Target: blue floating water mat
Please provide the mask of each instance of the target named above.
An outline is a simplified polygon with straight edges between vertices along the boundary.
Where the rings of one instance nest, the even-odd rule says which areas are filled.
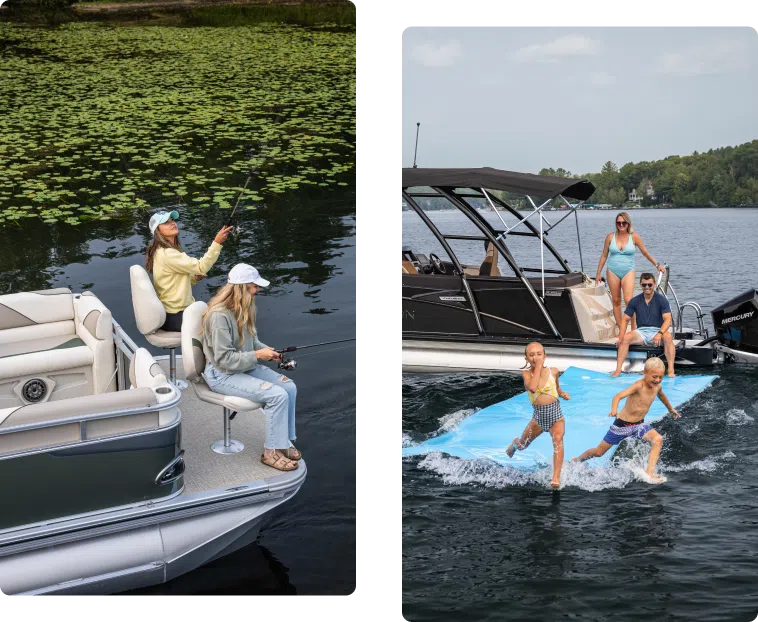
[[[403,448],[403,456],[418,455],[436,451],[467,459],[488,458],[500,464],[525,469],[552,463],[552,441],[549,433],[543,433],[525,450],[516,452],[511,460],[504,451],[514,438],[520,436],[524,428],[532,417],[532,410],[527,394],[523,393],[485,408],[464,420],[453,430],[432,438],[417,445]],[[564,438],[565,459],[568,460],[600,442],[613,421],[608,415],[614,395],[641,378],[639,374],[623,374],[615,379],[605,373],[570,367],[559,378],[561,389],[570,394],[570,401],[560,400],[566,423],[566,430]],[[717,376],[688,376],[665,378],[662,383],[664,392],[673,406],[677,408],[710,385]],[[644,421],[653,422],[661,419],[668,413],[660,400],[656,399]]]

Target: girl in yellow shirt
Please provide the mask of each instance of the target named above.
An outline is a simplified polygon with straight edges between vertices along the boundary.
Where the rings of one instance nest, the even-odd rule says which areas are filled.
[[[178,333],[181,329],[183,311],[194,302],[191,287],[199,280],[203,278],[216,261],[222,247],[233,227],[225,226],[218,232],[204,256],[200,260],[190,257],[182,251],[179,239],[179,230],[176,221],[179,217],[178,211],[159,211],[151,217],[149,224],[153,239],[147,248],[145,266],[146,270],[152,273],[155,290],[166,311],[166,321],[160,329]]]

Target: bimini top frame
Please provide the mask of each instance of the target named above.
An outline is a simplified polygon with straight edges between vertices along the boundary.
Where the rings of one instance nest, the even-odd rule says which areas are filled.
[[[545,237],[551,230],[574,212],[582,273],[584,272],[578,221],[576,210],[595,190],[594,185],[585,180],[518,173],[490,168],[472,169],[432,169],[404,168],[403,173],[403,199],[419,216],[436,237],[454,264],[470,303],[480,335],[485,334],[477,306],[463,267],[447,241],[452,240],[472,240],[492,243],[532,296],[557,339],[562,338],[545,306],[545,273],[564,274],[573,272],[566,261]],[[482,232],[482,236],[472,235],[442,234],[413,198],[444,198],[465,215]],[[506,235],[520,235],[538,237],[541,243],[541,269],[520,267],[505,243]],[[486,190],[501,190],[526,195],[534,210],[522,218],[520,212]],[[579,203],[574,204],[560,220],[551,225],[542,211],[557,196],[571,205],[567,198],[579,199]],[[495,229],[467,199],[486,199],[504,226],[502,230]],[[526,272],[540,272],[542,280],[542,296],[538,295],[524,274]],[[561,270],[552,270],[544,268],[544,250],[546,246],[561,266]],[[508,227],[496,206],[501,207],[520,220],[515,225]],[[550,197],[537,207],[531,194]],[[535,214],[539,214],[539,230],[529,219]],[[529,231],[513,231],[519,224],[524,224]],[[410,188],[430,188],[432,191],[411,191]]]

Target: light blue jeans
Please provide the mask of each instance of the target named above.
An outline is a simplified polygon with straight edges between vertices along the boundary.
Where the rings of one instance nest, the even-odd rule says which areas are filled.
[[[295,429],[295,413],[297,389],[295,383],[287,377],[265,366],[259,364],[254,369],[236,373],[224,373],[207,362],[203,375],[212,391],[227,395],[240,397],[264,404],[263,411],[265,418],[265,430],[264,449],[287,449],[296,438]]]

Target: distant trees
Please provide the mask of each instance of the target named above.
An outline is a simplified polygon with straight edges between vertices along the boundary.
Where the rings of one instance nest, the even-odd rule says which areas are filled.
[[[758,139],[735,147],[725,147],[685,156],[674,155],[658,161],[633,163],[629,162],[618,168],[614,162],[608,160],[597,174],[573,175],[563,169],[543,168],[539,174],[581,178],[586,178],[596,186],[596,191],[591,198],[590,202],[620,205],[627,202],[629,193],[635,189],[642,205],[669,203],[678,206],[735,206],[758,203]],[[654,197],[649,196],[647,192],[648,181],[653,185]]]

